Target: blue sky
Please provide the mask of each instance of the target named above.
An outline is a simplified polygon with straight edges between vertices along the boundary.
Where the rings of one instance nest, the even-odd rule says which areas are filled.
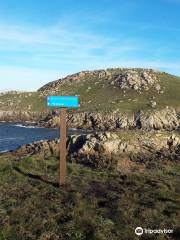
[[[180,76],[180,0],[73,0],[31,0],[27,1],[21,0],[0,0],[0,90],[9,90],[13,89],[22,90],[35,90],[42,85],[48,82],[69,74],[83,70],[87,70],[111,67],[145,67],[159,69]]]

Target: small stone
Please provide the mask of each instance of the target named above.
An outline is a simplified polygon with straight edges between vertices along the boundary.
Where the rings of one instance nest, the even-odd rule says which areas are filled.
[[[155,101],[151,101],[151,107],[154,108],[156,107],[157,103]]]

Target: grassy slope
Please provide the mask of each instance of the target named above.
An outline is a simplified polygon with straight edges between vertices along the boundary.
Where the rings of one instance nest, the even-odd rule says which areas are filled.
[[[88,79],[84,82],[77,83],[75,82],[71,84],[66,83],[60,87],[59,95],[80,95],[80,102],[81,106],[78,111],[90,111],[103,110],[101,111],[116,109],[118,108],[122,111],[135,111],[141,109],[148,109],[152,108],[148,105],[152,96],[156,96],[155,100],[157,103],[157,109],[162,108],[166,106],[172,106],[180,110],[180,77],[176,77],[168,74],[162,73],[158,73],[161,82],[161,86],[165,89],[164,94],[157,94],[157,92],[151,89],[150,91],[144,91],[141,93],[131,90],[126,91],[126,94],[122,89],[115,88],[111,85],[105,80],[100,81],[96,79]],[[9,94],[11,95],[0,96],[0,110],[17,110],[19,109],[27,111],[27,106],[32,105],[31,111],[43,111],[48,109],[46,106],[46,99],[38,93],[33,92],[32,96],[28,96],[28,93],[20,94]],[[7,101],[12,101],[16,102],[17,108],[13,106],[7,106]],[[18,99],[22,102],[17,103]],[[4,106],[1,102],[5,102]],[[87,90],[89,86],[91,89]]]
[[[178,197],[179,189],[179,167],[177,163],[168,162],[165,166],[157,163],[149,169],[145,171],[134,171],[125,175],[115,173],[95,171],[78,165],[69,163],[68,168],[67,186],[63,188],[59,188],[25,175],[29,173],[40,175],[46,174],[53,179],[57,176],[58,161],[55,159],[44,160],[37,158],[26,158],[19,161],[6,157],[0,156],[0,240],[19,240],[44,239],[95,240],[104,240],[108,239],[117,240],[138,239],[134,233],[134,228],[140,226],[150,228],[172,228],[176,231],[174,235],[169,236],[169,239],[178,239],[178,221],[179,201]],[[142,239],[168,239],[164,235],[155,235],[152,238],[148,235]],[[17,172],[14,167],[18,167],[24,174]]]

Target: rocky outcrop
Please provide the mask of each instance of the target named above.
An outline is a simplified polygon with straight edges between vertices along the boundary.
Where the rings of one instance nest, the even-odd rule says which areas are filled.
[[[167,108],[162,110],[154,110],[143,112],[145,111],[139,111],[136,113],[122,113],[118,111],[103,113],[105,112],[84,112],[80,113],[68,114],[67,118],[67,122],[69,127],[78,128],[88,129],[103,130],[126,129],[131,129],[162,130],[162,129],[167,130],[173,130],[179,128],[180,120],[178,119],[178,115],[174,109],[170,108]],[[59,124],[59,115],[49,114],[45,118],[40,120],[39,123],[40,126],[51,127],[57,127]]]
[[[128,89],[141,90],[146,89],[144,90],[149,90],[150,87],[153,87],[158,91],[162,90],[157,77],[157,76],[153,70],[152,70],[146,69],[148,70],[138,70],[140,71],[134,70],[124,70],[119,74],[116,75],[118,76],[113,76],[113,80],[112,83],[116,86],[122,89]]]
[[[52,155],[55,156],[59,155],[59,147],[58,149],[59,143],[59,139],[56,139],[52,140],[44,140],[36,141],[30,144],[26,144],[21,146],[14,152],[18,155],[26,156],[31,155],[37,155],[35,154],[43,155],[44,157],[48,156],[47,157]]]
[[[137,120],[140,126],[140,128],[148,130],[154,129],[155,130],[162,130],[160,129],[171,130],[176,129],[178,128],[180,124],[180,120],[178,117],[178,113],[172,108],[168,108],[158,111],[150,111],[144,112],[144,113],[140,111],[140,112],[138,115],[136,120]]]
[[[108,165],[107,159],[111,162],[113,158],[121,162],[121,156],[127,156],[133,161],[138,161],[142,162],[153,158],[160,159],[180,160],[180,139],[178,135],[174,134],[162,133],[164,132],[152,133],[142,132],[138,135],[134,132],[135,138],[131,137],[131,133],[129,133],[129,137],[127,139],[127,132],[110,132],[96,133],[76,135],[69,136],[67,139],[67,147],[68,155],[73,159],[79,163],[94,166],[107,166],[104,162],[105,160]],[[25,145],[16,150],[16,155],[31,155],[38,154],[43,155],[44,158],[51,156],[59,156],[59,141],[60,140],[56,139],[51,141],[40,141]]]

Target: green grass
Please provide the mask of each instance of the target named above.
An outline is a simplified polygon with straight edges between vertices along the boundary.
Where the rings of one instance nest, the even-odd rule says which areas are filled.
[[[42,96],[37,92],[25,92],[23,93],[11,94],[6,94],[2,96],[0,96],[0,110],[7,111],[12,110],[17,111],[21,110],[22,111],[36,111],[38,112],[46,110],[46,102],[44,97]],[[31,109],[28,109],[29,104],[31,107]],[[12,105],[9,103],[13,103]]]
[[[156,228],[174,228],[175,234],[167,236],[163,235],[146,236],[142,239],[178,239],[179,227],[178,217],[179,211],[179,181],[180,169],[178,163],[169,162],[165,165],[159,164],[155,169],[151,169],[144,171],[134,171],[125,175],[119,173],[93,170],[74,163],[68,163],[68,173],[66,186],[59,188],[50,184],[57,181],[58,167],[58,160],[53,158],[47,160],[43,160],[37,157],[18,159],[10,157],[0,156],[0,240],[26,240],[59,239],[82,240],[86,239],[93,240],[115,240],[140,239],[134,235],[134,228],[140,226],[153,229]],[[31,176],[37,176],[48,175],[49,183],[36,179]]]
[[[180,77],[176,77],[168,74],[160,74],[159,77],[160,77],[161,85],[164,89],[165,88],[164,96],[162,95],[160,95],[157,99],[160,104],[161,102],[161,106],[166,106],[166,105],[170,106],[174,106],[176,108],[180,109]]]
[[[145,110],[151,109],[151,106],[149,104],[152,97],[155,97],[155,101],[157,102],[157,109],[161,109],[167,106],[173,107],[179,110],[180,108],[180,77],[176,77],[165,73],[156,73],[160,80],[160,84],[165,93],[159,95],[156,90],[152,89],[146,91],[138,92],[134,90],[127,90],[124,94],[124,90],[116,88],[110,84],[108,80],[104,79],[88,78],[78,83],[75,81],[71,83],[66,83],[60,86],[59,91],[57,94],[62,95],[79,95],[80,103],[80,107],[77,111],[109,111],[113,110],[118,109],[123,112],[128,112],[136,111],[140,109]],[[27,95],[30,93],[18,94],[8,94],[0,97],[0,110],[22,110],[27,111],[28,105],[32,105],[31,111],[46,111],[51,109],[46,107],[46,97],[41,95],[40,92],[34,92],[31,97]],[[7,105],[8,101],[12,101],[16,104],[12,106]],[[89,86],[91,89],[87,90]]]

